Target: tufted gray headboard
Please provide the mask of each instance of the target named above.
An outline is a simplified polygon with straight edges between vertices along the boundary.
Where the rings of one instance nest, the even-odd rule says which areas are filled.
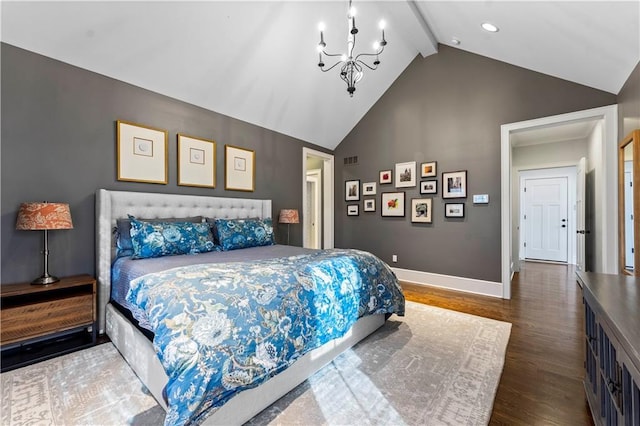
[[[96,248],[97,254],[96,267],[98,286],[98,303],[97,309],[99,330],[102,334],[105,329],[105,314],[106,306],[109,302],[111,291],[111,267],[113,260],[115,244],[113,230],[116,225],[116,219],[125,218],[130,214],[137,217],[150,219],[159,218],[200,216],[222,218],[245,218],[249,217],[272,218],[271,200],[213,197],[171,194],[100,190],[96,191]]]

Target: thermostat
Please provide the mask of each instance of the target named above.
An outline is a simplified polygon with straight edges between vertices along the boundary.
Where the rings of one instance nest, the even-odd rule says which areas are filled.
[[[474,194],[473,197],[473,203],[476,204],[488,204],[489,202],[489,195],[487,194]]]

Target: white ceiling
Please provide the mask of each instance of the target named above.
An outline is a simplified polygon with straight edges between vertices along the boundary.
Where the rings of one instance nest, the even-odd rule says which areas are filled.
[[[353,98],[349,97],[336,69],[329,73],[319,72],[317,65],[318,22],[325,22],[327,50],[341,53],[346,49],[346,1],[300,1],[100,2],[1,2],[1,41],[38,53],[245,121],[332,149],[336,147],[417,55],[427,56],[437,53],[437,43],[451,45],[453,36],[462,41],[458,48],[613,93],[617,94],[640,58],[640,1],[511,2],[495,1],[460,2],[456,1],[353,1],[358,10],[358,52],[369,48],[378,35],[377,22],[383,17],[387,22],[386,37],[389,43],[381,58],[382,63],[378,71],[366,71]],[[479,26],[486,20],[501,27],[497,34],[486,33]]]

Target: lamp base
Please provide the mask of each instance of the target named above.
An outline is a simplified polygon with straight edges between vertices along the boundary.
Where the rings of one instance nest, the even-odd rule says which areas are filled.
[[[59,281],[61,280],[57,277],[50,275],[44,275],[40,277],[35,279],[30,283],[33,285],[49,285]]]

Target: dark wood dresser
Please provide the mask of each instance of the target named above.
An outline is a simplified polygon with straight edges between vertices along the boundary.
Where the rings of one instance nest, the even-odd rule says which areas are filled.
[[[29,283],[7,284],[0,286],[1,295],[0,316],[0,346],[2,354],[1,365],[2,371],[6,371],[93,345],[96,341],[97,334],[96,321],[96,279],[88,274],[62,278],[59,282],[48,285],[33,285]]]
[[[640,279],[632,276],[577,272],[578,283],[582,286],[585,315],[585,373],[584,386],[594,420],[596,425],[611,425],[640,426]]]

